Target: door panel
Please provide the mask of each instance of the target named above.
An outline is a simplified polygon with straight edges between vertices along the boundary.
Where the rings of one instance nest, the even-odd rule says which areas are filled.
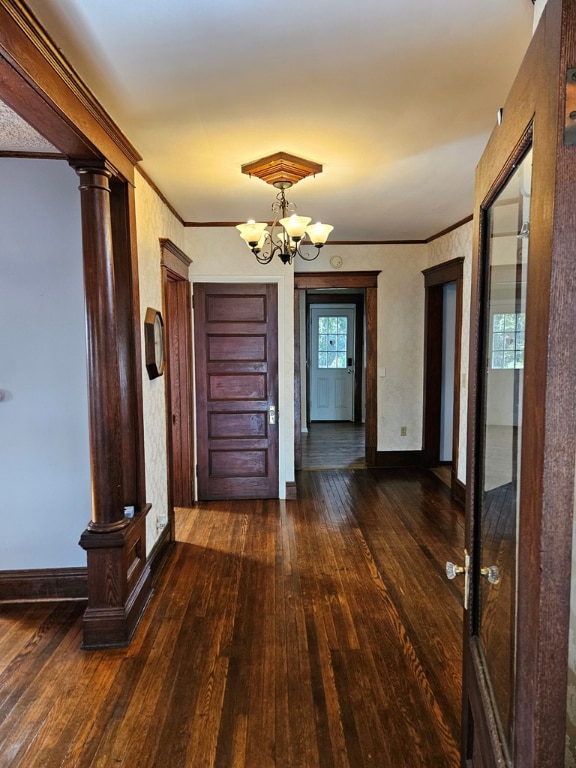
[[[310,305],[311,336],[310,385],[310,417],[311,421],[330,420],[354,420],[355,344],[356,326],[356,310],[354,305]]]
[[[573,3],[549,0],[503,111],[504,119],[495,130],[477,168],[472,303],[466,528],[466,547],[470,557],[468,602],[464,618],[464,692],[462,765],[477,767],[555,768],[564,764],[566,686],[576,423],[574,404],[576,368],[572,351],[576,331],[574,261],[576,246],[576,146],[564,138],[565,115],[576,114],[571,73],[576,61],[576,18]]]
[[[239,285],[198,283],[194,288],[198,441],[198,499],[245,498],[278,498],[278,436],[277,413],[278,391],[277,330],[277,287],[273,285],[245,284]]]

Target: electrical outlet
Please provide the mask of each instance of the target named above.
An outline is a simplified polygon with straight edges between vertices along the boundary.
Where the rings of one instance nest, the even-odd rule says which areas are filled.
[[[407,434],[407,427],[405,426],[401,426],[400,431],[400,436],[405,437]]]

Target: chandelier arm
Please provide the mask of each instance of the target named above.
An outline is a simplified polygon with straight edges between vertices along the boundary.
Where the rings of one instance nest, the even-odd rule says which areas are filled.
[[[264,265],[269,264],[272,260],[275,253],[271,252],[267,255],[261,254],[263,253],[255,249],[251,249],[256,258],[259,263]]]
[[[320,247],[317,247],[316,253],[311,256],[303,252],[298,248],[297,253],[303,260],[308,261],[312,261],[316,259],[319,255],[320,251]]]
[[[267,233],[266,243],[262,249],[254,248],[251,249],[259,263],[264,264],[269,264],[277,253],[281,251],[281,246],[273,241],[271,233]]]

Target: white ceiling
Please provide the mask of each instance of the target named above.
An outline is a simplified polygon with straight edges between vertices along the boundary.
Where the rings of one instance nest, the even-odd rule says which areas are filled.
[[[323,164],[323,174],[301,181],[288,195],[301,213],[334,224],[333,241],[374,241],[427,239],[472,213],[474,170],[531,37],[533,6],[530,0],[358,0],[295,0],[283,6],[251,0],[28,0],[28,4],[68,60],[143,157],[142,167],[186,222],[226,222],[268,218],[275,190],[258,179],[241,175],[240,165],[281,150]]]

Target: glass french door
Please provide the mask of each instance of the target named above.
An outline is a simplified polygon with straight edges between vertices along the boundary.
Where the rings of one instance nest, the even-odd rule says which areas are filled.
[[[475,544],[471,566],[476,576],[474,634],[478,657],[487,687],[492,692],[493,712],[506,759],[511,762],[514,752],[514,706],[517,629],[516,618],[517,550],[521,496],[520,484],[523,411],[522,407],[526,316],[526,295],[529,249],[532,150],[528,149],[485,212],[482,304],[480,328],[480,341],[482,369],[478,376],[479,418],[476,453],[477,472]]]
[[[568,657],[576,658],[576,643],[569,634],[571,569],[576,447],[576,356],[573,349],[576,336],[576,130],[576,10],[570,0],[548,0],[534,37],[477,170],[472,281],[466,500],[466,550],[458,567],[450,567],[448,575],[465,577],[462,768],[562,768],[569,764],[565,751],[567,735]]]

